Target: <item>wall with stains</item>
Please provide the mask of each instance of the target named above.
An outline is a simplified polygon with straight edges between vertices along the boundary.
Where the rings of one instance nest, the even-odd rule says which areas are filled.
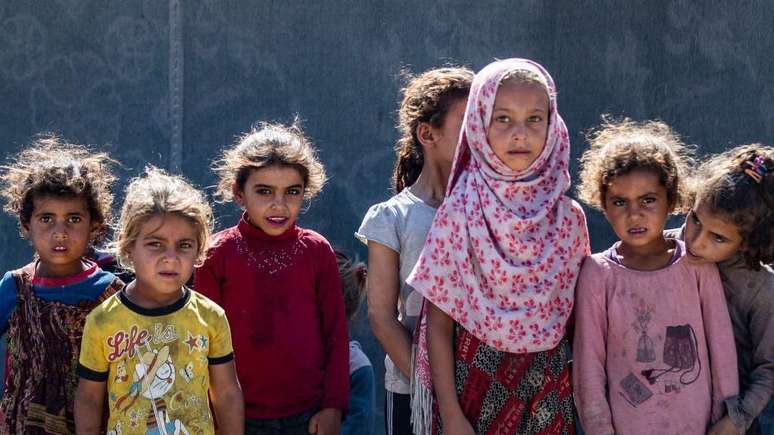
[[[601,113],[665,120],[704,153],[754,141],[772,142],[774,134],[774,27],[774,3],[760,0],[744,2],[638,1],[625,3],[603,0],[582,2],[529,0],[517,2],[482,0],[474,4],[462,0],[366,2],[350,0],[307,2],[215,0],[186,1],[180,0],[8,0],[0,3],[0,148],[4,158],[22,147],[38,131],[57,131],[71,141],[88,143],[110,152],[120,163],[119,197],[128,178],[150,163],[182,173],[210,192],[216,180],[208,168],[213,158],[258,119],[288,122],[297,114],[317,146],[332,179],[300,221],[326,235],[332,243],[365,258],[365,250],[352,236],[368,206],[389,197],[400,70],[420,71],[449,62],[479,69],[494,58],[529,57],[541,62],[554,76],[559,90],[559,108],[570,130],[576,158],[583,149],[582,132],[598,123]],[[5,269],[17,268],[32,257],[27,244],[19,238],[14,217],[0,217],[0,264]],[[589,211],[589,224],[596,251],[610,244],[614,236],[599,213]],[[355,331],[380,373],[381,355],[361,316]],[[233,224],[239,212],[232,204],[217,207],[220,228]]]

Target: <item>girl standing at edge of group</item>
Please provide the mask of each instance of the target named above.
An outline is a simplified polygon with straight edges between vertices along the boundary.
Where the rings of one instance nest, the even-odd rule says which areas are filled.
[[[7,272],[0,282],[0,332],[8,334],[8,340],[4,392],[0,408],[0,434],[71,434],[75,432],[73,397],[78,380],[75,372],[86,315],[97,305],[123,287],[123,283],[112,273],[102,270],[89,254],[97,243],[103,240],[109,227],[113,196],[110,189],[115,179],[110,170],[111,159],[104,153],[95,153],[82,146],[67,143],[53,135],[39,136],[31,145],[20,152],[8,166],[3,167],[1,195],[7,200],[4,210],[18,217],[21,232],[36,253],[31,263],[19,269]]]
[[[589,251],[585,217],[580,206],[565,195],[570,186],[569,166],[570,146],[566,127],[557,110],[554,81],[541,65],[523,58],[492,62],[474,77],[445,201],[438,210],[424,248],[408,282],[429,301],[426,332],[420,328],[419,351],[428,346],[437,406],[433,406],[433,433],[478,435],[498,433],[542,434],[574,433],[574,413],[564,326],[572,312],[575,282],[582,259]],[[417,357],[418,371],[424,360]]]
[[[399,110],[399,128],[401,135],[396,148],[398,159],[394,170],[393,185],[397,194],[385,202],[372,206],[366,214],[356,236],[368,245],[369,259],[368,300],[369,319],[373,332],[385,350],[385,427],[387,435],[411,433],[410,379],[411,375],[412,336],[422,305],[422,297],[404,282],[417,260],[437,207],[443,199],[473,74],[469,69],[448,67],[429,70],[411,79],[403,91],[404,97]]]
[[[770,265],[774,260],[774,161],[774,148],[759,143],[740,146],[709,158],[701,164],[694,178],[695,200],[683,228],[666,232],[685,241],[688,261],[699,263],[717,263],[721,278],[733,328],[737,354],[740,388],[739,398],[728,405],[729,415],[713,426],[710,434],[746,433],[752,435],[774,433],[774,403],[770,400],[774,389],[774,272]]]
[[[712,264],[698,265],[687,262],[683,242],[665,239],[663,232],[669,214],[685,207],[688,152],[686,147],[665,123],[654,121],[639,123],[626,119],[620,122],[607,121],[590,135],[590,148],[583,154],[579,196],[584,202],[603,211],[619,241],[606,251],[594,254],[584,262],[578,282],[576,300],[573,379],[579,416],[585,432],[596,435],[703,435],[724,413],[724,400],[733,399],[738,389],[731,325],[716,267]]]

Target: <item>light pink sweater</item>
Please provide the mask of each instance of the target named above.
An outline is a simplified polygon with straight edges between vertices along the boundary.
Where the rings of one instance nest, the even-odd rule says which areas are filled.
[[[573,378],[576,404],[584,431],[592,435],[613,434],[703,435],[724,413],[723,400],[738,394],[738,383],[734,339],[719,274],[715,265],[693,265],[682,256],[664,269],[648,272],[629,269],[613,261],[606,252],[587,257],[583,264],[576,292],[576,324],[573,354],[574,358]]]

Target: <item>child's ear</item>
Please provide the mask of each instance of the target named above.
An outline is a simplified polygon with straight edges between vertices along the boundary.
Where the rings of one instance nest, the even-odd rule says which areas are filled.
[[[21,222],[20,223],[20,229],[22,236],[26,239],[30,238],[29,237],[29,223]]]
[[[421,122],[417,127],[417,137],[422,146],[427,147],[431,147],[435,145],[435,138],[433,130],[430,124],[426,122]]]
[[[245,208],[244,197],[242,190],[241,190],[236,182],[232,184],[232,195],[235,201],[240,207]]]

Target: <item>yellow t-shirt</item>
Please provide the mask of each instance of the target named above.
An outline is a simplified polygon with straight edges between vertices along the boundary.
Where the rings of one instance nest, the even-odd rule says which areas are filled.
[[[233,361],[233,351],[229,326],[223,309],[201,294],[186,289],[183,298],[170,306],[154,309],[145,309],[129,301],[123,291],[110,297],[88,315],[84,329],[78,368],[79,376],[89,380],[106,382],[109,408],[108,434],[215,434],[208,399],[209,375],[208,366]]]

